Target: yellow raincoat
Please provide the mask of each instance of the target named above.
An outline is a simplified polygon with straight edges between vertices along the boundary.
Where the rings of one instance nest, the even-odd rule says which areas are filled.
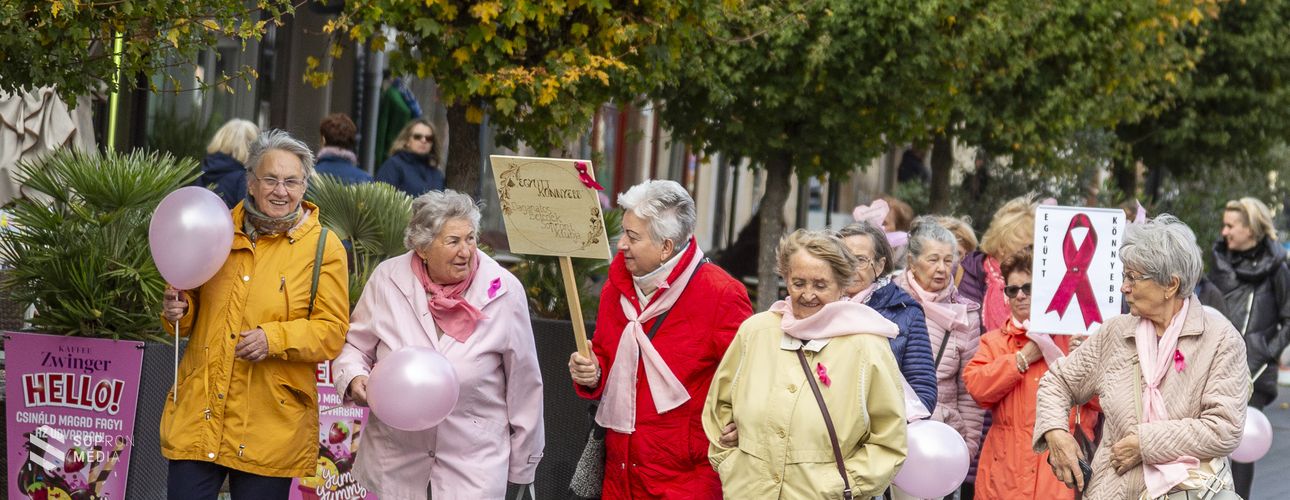
[[[317,363],[336,358],[345,342],[349,313],[346,253],[338,237],[328,233],[312,316],[308,312],[315,257],[321,229],[317,207],[304,201],[305,220],[283,236],[261,237],[254,245],[243,231],[244,210],[240,203],[232,211],[235,233],[229,257],[219,272],[199,289],[187,291],[188,312],[180,321],[181,334],[191,338],[178,369],[178,404],[168,395],[160,428],[162,453],[167,459],[204,461],[263,476],[294,477],[313,473],[317,464],[319,423],[315,372]],[[235,357],[235,348],[242,332],[262,328],[269,343],[269,358],[253,363]]]

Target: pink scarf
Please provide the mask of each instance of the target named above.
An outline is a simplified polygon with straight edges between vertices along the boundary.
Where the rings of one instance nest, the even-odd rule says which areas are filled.
[[[464,344],[474,332],[476,325],[484,316],[478,309],[463,298],[463,294],[468,290],[474,279],[480,264],[479,255],[473,255],[469,273],[464,280],[456,284],[442,285],[432,282],[426,269],[424,260],[414,252],[411,264],[413,273],[427,293],[429,308],[435,323],[448,336]]]
[[[643,364],[647,380],[657,411],[661,414],[676,408],[690,399],[688,391],[655,349],[643,327],[644,323],[670,309],[685,289],[703,258],[703,253],[692,236],[688,245],[693,251],[687,251],[689,260],[674,282],[666,288],[660,287],[648,305],[638,313],[634,305],[625,296],[620,296],[620,305],[627,322],[621,335],[615,355],[615,360],[605,380],[605,386],[595,420],[603,427],[622,433],[629,434],[633,432],[636,418],[637,382],[638,365]]]
[[[877,279],[866,288],[860,291],[849,299],[852,302],[863,304],[867,304],[872,295],[880,286]]]
[[[782,315],[781,327],[785,334],[802,341],[817,340],[855,334],[874,334],[890,339],[900,334],[897,325],[866,305],[850,301],[837,301],[826,304],[814,314],[804,319],[797,319],[793,313],[789,299],[781,299],[772,305],[768,311]]]
[[[1000,268],[999,261],[992,256],[987,255],[983,262],[985,274],[986,287],[982,301],[982,320],[985,332],[1001,328],[1012,317],[1003,291],[1006,286]]]
[[[1161,337],[1157,337],[1153,323],[1144,317],[1140,319],[1135,331],[1135,342],[1144,381],[1142,415],[1144,423],[1168,420],[1164,398],[1159,387],[1165,376],[1174,365],[1174,357],[1183,324],[1194,298],[1188,298],[1180,310],[1171,320]],[[1160,464],[1144,464],[1144,477],[1148,492],[1152,498],[1166,494],[1169,490],[1189,477],[1189,469],[1199,467],[1199,459],[1189,456],[1183,456],[1173,461]]]
[[[1005,333],[1016,334],[1022,334],[1028,339],[1035,342],[1048,366],[1052,367],[1055,362],[1063,358],[1064,354],[1060,348],[1054,342],[1050,334],[1033,332],[1029,330],[1030,322],[1027,320],[1023,322],[1011,316],[1006,328],[1004,328]]]
[[[954,287],[949,285],[941,291],[936,293],[926,291],[918,283],[912,272],[908,270],[901,277],[918,302],[923,307],[929,331],[943,336],[948,335],[955,331],[966,331],[969,325],[966,321],[967,313],[967,306],[950,300]]]

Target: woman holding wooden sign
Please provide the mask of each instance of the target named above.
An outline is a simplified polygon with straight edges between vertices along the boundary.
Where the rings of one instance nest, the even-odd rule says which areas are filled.
[[[923,306],[936,370],[938,400],[931,418],[944,423],[955,429],[965,440],[971,457],[975,457],[979,452],[985,412],[967,391],[962,375],[963,369],[977,352],[980,339],[980,305],[960,296],[953,283],[952,270],[958,259],[958,242],[952,233],[929,218],[921,216],[915,223],[908,245],[908,269],[893,280]]]
[[[1006,278],[1004,291],[1012,315],[1002,328],[988,332],[982,337],[980,348],[963,372],[967,388],[973,397],[992,412],[993,424],[988,431],[982,448],[975,485],[976,499],[1071,499],[1074,495],[1046,466],[1047,455],[1032,453],[1032,438],[1039,381],[1050,365],[1063,358],[1076,343],[1070,336],[1045,334],[1029,330],[1033,257],[1031,249],[1026,248],[1003,261],[1000,269]],[[1095,407],[1081,406],[1078,421],[1082,435],[1091,440],[1098,413]]]
[[[1193,293],[1204,265],[1192,231],[1174,216],[1162,215],[1146,223],[1128,225],[1119,255],[1124,268],[1122,288],[1131,313],[1109,318],[1092,337],[1049,370],[1040,383],[1033,436],[1035,452],[1051,451],[1049,460],[1054,474],[1070,488],[1082,490],[1084,499],[1166,499],[1210,498],[1205,491],[1224,492],[1212,498],[1227,498],[1233,485],[1227,456],[1235,450],[1242,436],[1249,385],[1244,340],[1232,324],[1218,313],[1202,306]],[[1069,430],[1070,407],[1088,402],[1097,395],[1105,417],[1101,443],[1093,457],[1084,456]]]
[[[593,346],[594,360],[573,352],[568,365],[577,393],[584,398],[600,400],[595,422],[605,428],[603,498],[660,498],[721,499],[720,482],[708,460],[708,443],[701,424],[702,407],[714,373],[738,327],[753,312],[744,286],[715,265],[705,264],[703,253],[692,235],[697,219],[694,201],[680,184],[667,180],[653,180],[632,187],[617,200],[624,210],[622,235],[601,296]]]
[[[404,431],[382,421],[378,411],[371,415],[353,471],[356,479],[380,498],[427,498],[427,482],[432,498],[512,498],[532,484],[544,445],[542,382],[523,284],[476,246],[480,216],[477,205],[465,194],[447,190],[427,193],[414,200],[404,242],[410,252],[381,263],[372,274],[355,309],[346,344],[333,365],[336,389],[360,404],[368,404],[368,377],[383,358],[405,347],[430,347],[448,359],[461,386],[456,406],[443,421],[424,431]],[[437,394],[407,394],[410,403],[441,396]]]

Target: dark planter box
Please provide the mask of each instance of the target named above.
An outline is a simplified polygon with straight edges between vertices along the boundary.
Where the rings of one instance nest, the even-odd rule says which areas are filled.
[[[545,441],[544,457],[539,464],[535,484],[537,498],[569,498],[569,483],[590,429],[591,419],[588,412],[589,402],[577,396],[574,391],[567,364],[571,353],[576,352],[576,344],[573,337],[573,322],[567,321],[531,318],[543,382]],[[588,324],[587,330],[589,337],[594,328],[594,324]]]

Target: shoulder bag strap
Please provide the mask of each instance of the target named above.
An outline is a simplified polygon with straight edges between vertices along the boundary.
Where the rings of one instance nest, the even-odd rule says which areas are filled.
[[[844,483],[843,497],[848,500],[853,499],[849,477],[846,471],[844,460],[835,428],[823,397],[803,351],[800,347],[796,352],[800,362],[823,416],[832,446],[836,465]]]
[[[648,338],[652,340],[664,321],[666,317],[670,314],[671,308],[660,314],[651,326],[651,327],[647,334]],[[709,261],[705,258],[696,268],[697,273],[697,268],[701,267]]]
[[[316,248],[316,252],[312,274],[312,278],[309,303],[308,307],[307,320],[311,318],[315,305],[321,269],[322,262],[328,231],[327,227],[321,227],[319,240]]]
[[[953,332],[952,330],[946,330],[936,356],[934,362],[934,370],[939,370],[939,365],[945,352],[949,339]]]

